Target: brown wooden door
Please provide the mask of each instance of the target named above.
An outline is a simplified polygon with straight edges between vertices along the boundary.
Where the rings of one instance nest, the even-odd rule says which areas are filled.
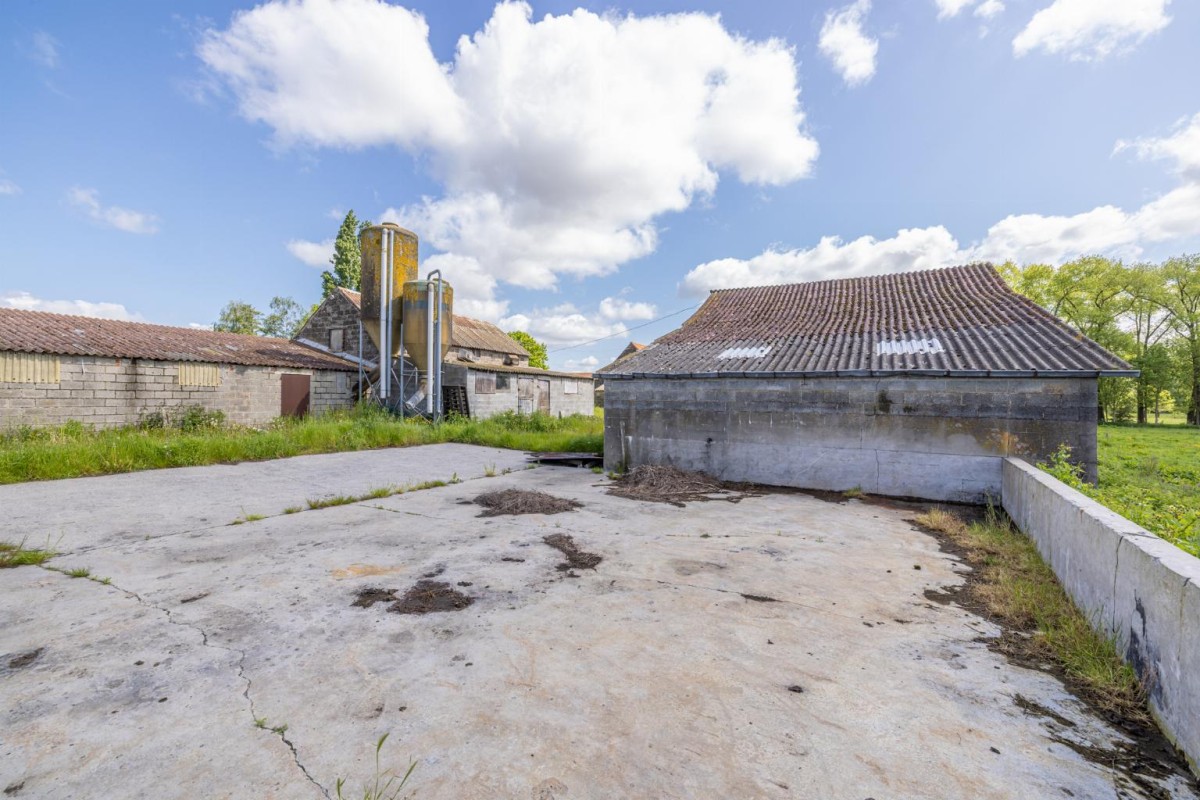
[[[302,417],[308,413],[310,398],[310,384],[311,376],[306,374],[282,374],[281,379],[281,416]]]
[[[537,382],[537,410],[546,414],[550,413],[550,380],[539,379]]]

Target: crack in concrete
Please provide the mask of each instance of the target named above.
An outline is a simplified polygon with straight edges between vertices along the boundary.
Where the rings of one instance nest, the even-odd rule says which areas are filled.
[[[136,601],[139,605],[162,613],[169,624],[185,628],[192,631],[200,636],[202,646],[237,655],[236,669],[238,677],[245,684],[242,695],[247,702],[252,721],[258,721],[258,717],[253,699],[250,694],[252,682],[245,670],[246,651],[241,649],[210,643],[207,632],[201,627],[192,623],[176,619],[170,609],[150,602],[136,592],[118,585],[110,581],[101,585],[110,586]],[[286,733],[272,730],[289,750],[295,764],[307,780],[316,787],[327,800],[333,800],[328,790],[312,776],[302,762],[293,742],[287,738]],[[47,571],[58,573],[58,570],[42,566]]]

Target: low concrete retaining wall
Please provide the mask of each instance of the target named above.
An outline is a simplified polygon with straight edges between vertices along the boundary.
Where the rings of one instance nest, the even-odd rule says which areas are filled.
[[[1101,631],[1116,637],[1118,645],[1147,686],[1151,708],[1166,733],[1187,756],[1194,772],[1200,775],[1200,560],[1172,545],[1024,461],[1006,457],[1002,471],[1002,505],[1020,530],[1030,536],[1073,600]]]

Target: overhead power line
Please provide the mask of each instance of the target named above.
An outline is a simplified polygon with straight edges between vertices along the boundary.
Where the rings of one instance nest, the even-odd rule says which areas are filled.
[[[574,345],[557,348],[548,351],[548,354],[560,352],[585,346],[626,334],[634,330],[640,329],[664,320],[695,309],[700,304],[698,304],[682,309],[676,311],[653,320],[631,327],[627,327],[620,331],[588,341]]]

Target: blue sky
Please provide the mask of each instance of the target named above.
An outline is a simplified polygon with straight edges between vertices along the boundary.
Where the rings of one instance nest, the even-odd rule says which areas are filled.
[[[629,340],[650,341],[685,318],[656,319],[699,303],[709,288],[863,275],[980,260],[1059,261],[1094,252],[1150,261],[1200,249],[1200,81],[1200,3],[1163,0],[945,0],[761,3],[672,2],[613,4],[297,0],[289,3],[4,1],[0,24],[0,304],[176,324],[211,323],[231,298],[265,307],[274,294],[317,301],[321,260],[346,208],[372,220],[395,219],[418,232],[427,266],[441,266],[458,291],[459,311],[528,330],[551,345],[553,366],[584,370],[609,361]]]

